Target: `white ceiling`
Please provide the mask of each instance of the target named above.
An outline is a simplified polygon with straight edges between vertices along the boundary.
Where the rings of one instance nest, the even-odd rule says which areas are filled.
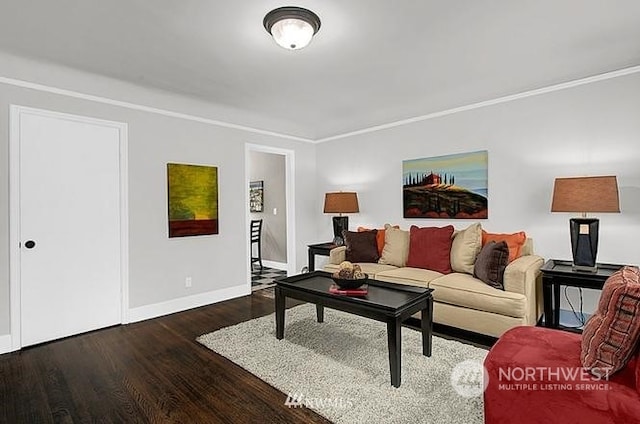
[[[47,61],[205,100],[226,108],[229,122],[316,140],[615,70],[640,65],[640,0],[299,0],[295,1],[253,0],[0,0],[0,50],[30,58]],[[322,27],[310,45],[301,51],[287,51],[277,46],[261,25],[267,11],[286,4],[311,8],[322,19]]]

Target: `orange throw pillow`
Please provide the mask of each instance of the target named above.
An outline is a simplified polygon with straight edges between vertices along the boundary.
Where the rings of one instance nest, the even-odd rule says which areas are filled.
[[[482,233],[482,246],[486,245],[489,241],[493,241],[497,242],[504,241],[506,242],[509,249],[509,262],[511,262],[517,258],[521,256],[522,247],[523,247],[526,241],[526,233],[521,231],[516,233],[510,234],[502,234],[488,233],[483,230]]]
[[[379,255],[382,256],[382,251],[384,247],[385,243],[385,230],[384,228],[382,229],[377,229],[376,240]],[[362,227],[358,227],[357,230],[358,232],[373,231],[373,230],[368,228]],[[397,226],[393,226],[393,228],[399,229],[399,226],[395,225]]]

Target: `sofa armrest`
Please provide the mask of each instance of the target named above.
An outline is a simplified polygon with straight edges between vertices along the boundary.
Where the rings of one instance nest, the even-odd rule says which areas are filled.
[[[330,250],[329,261],[329,263],[333,264],[338,265],[344,261],[346,260],[346,246],[340,246]]]
[[[504,275],[504,283],[505,291],[513,292],[527,295],[528,287],[529,285],[534,286],[536,277],[539,273],[544,261],[542,257],[535,255],[526,255],[516,259],[507,265]]]
[[[504,277],[504,285],[505,291],[522,294],[526,297],[527,307],[525,318],[528,325],[532,325],[536,324],[541,312],[541,292],[540,269],[545,261],[542,257],[535,255],[527,255],[516,259],[506,266]]]

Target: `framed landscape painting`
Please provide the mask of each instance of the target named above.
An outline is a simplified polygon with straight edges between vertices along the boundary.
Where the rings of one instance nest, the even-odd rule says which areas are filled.
[[[482,151],[465,153],[403,161],[403,209],[405,218],[469,219],[488,219],[488,151]]]
[[[218,234],[218,167],[195,165],[168,163],[167,168],[169,237],[179,237]]]

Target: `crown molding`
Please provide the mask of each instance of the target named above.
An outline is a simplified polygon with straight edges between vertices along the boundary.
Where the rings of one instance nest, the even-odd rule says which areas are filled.
[[[239,130],[261,135],[272,136],[301,142],[317,144],[388,129],[477,109],[562,90],[633,74],[640,72],[640,65],[617,70],[536,89],[457,107],[401,120],[317,139],[312,139],[260,129],[202,117],[185,113],[177,112],[103,97],[7,77],[0,76],[0,83],[25,88],[111,105],[177,118],[198,122],[221,127]]]
[[[319,139],[315,141],[316,144],[379,131],[387,129],[455,114],[463,112],[509,102],[525,98],[558,91],[606,80],[620,77],[640,72],[640,65],[618,70],[553,85],[537,89],[530,90],[515,94],[475,103],[441,111],[406,119],[375,126]]]
[[[314,143],[314,140],[296,136],[240,125],[184,113],[172,111],[114,99],[79,92],[17,79],[0,76],[0,83],[49,93],[91,101],[115,106],[177,118],[222,127],[239,130],[262,135],[272,136],[297,141],[310,143]]]

